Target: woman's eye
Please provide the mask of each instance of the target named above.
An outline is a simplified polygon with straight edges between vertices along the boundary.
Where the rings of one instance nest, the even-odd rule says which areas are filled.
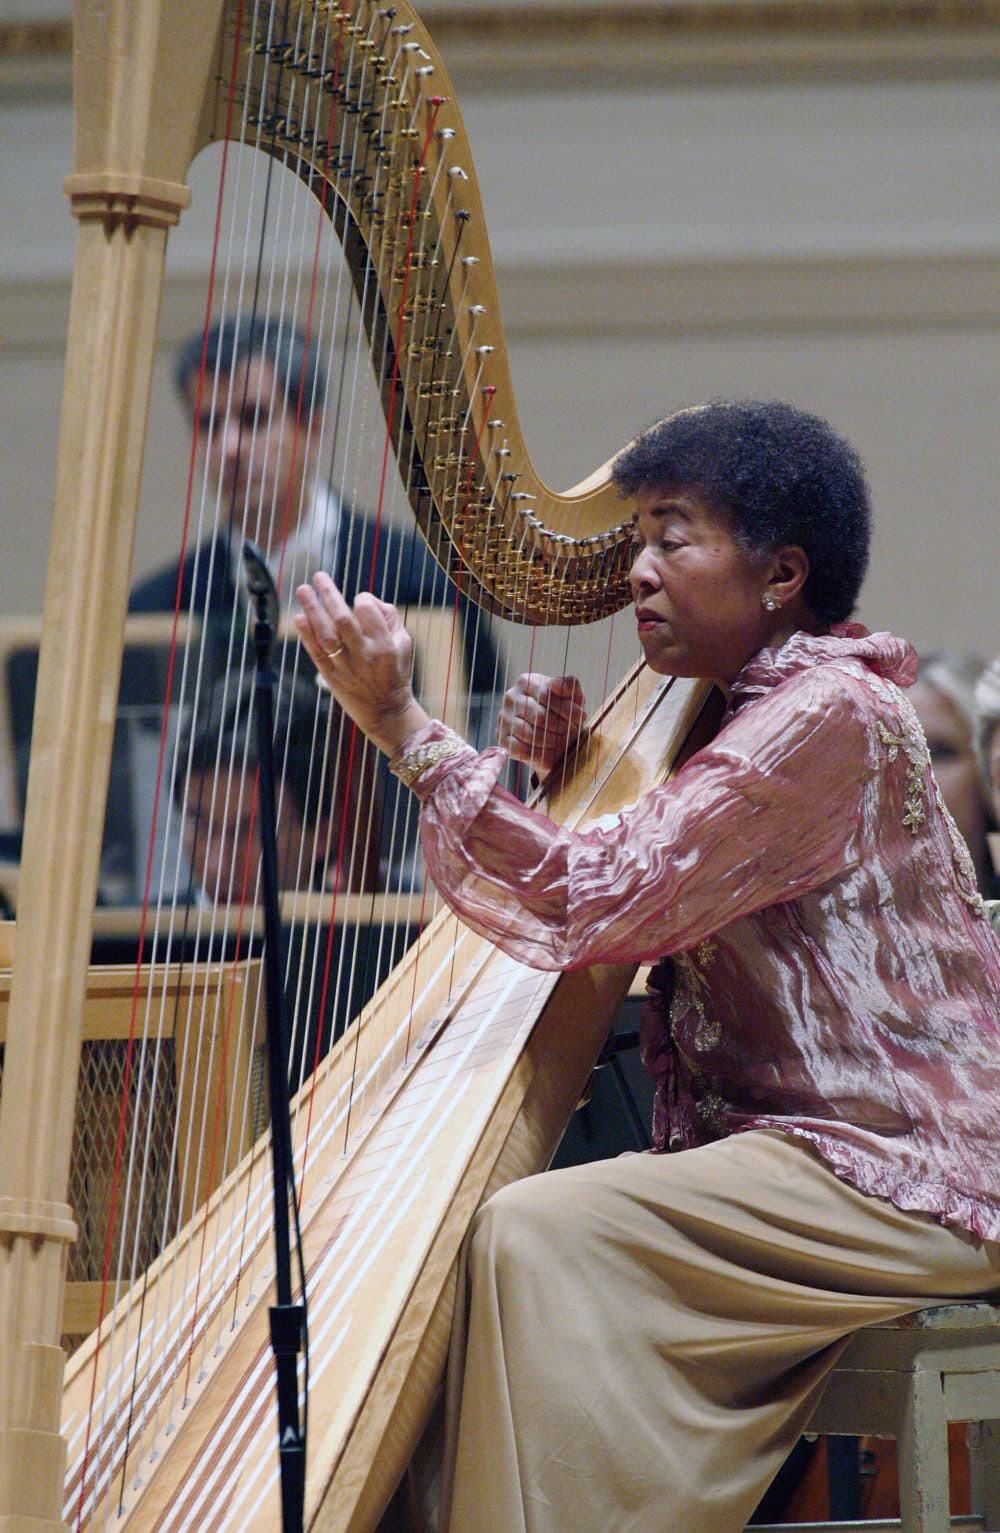
[[[646,538],[637,530],[632,534],[631,545],[631,551],[633,559],[643,552],[649,550],[655,553],[669,554],[683,546],[682,540],[670,537],[660,538]]]

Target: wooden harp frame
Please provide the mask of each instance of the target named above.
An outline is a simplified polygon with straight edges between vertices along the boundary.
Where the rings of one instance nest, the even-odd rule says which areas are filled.
[[[485,606],[535,622],[579,622],[624,605],[629,538],[604,470],[566,496],[546,490],[531,469],[516,417],[485,229],[470,166],[453,158],[463,132],[443,64],[410,7],[294,0],[287,9],[297,35],[245,44],[239,0],[78,1],[75,12],[76,169],[66,184],[79,227],[25,833],[0,1132],[0,1530],[22,1533],[65,1527],[67,1441],[74,1439],[68,1497],[87,1526],[173,1527],[276,1526],[274,1487],[250,1514],[235,1509],[244,1460],[237,1456],[200,1512],[191,1503],[210,1482],[236,1399],[248,1424],[258,1409],[274,1433],[270,1381],[259,1372],[266,1336],[267,1284],[199,1377],[188,1382],[167,1438],[126,1486],[121,1447],[136,1426],[110,1425],[79,1454],[80,1404],[132,1345],[115,1329],[81,1349],[66,1377],[59,1339],[66,1255],[75,1224],[65,1197],[98,865],[166,241],[189,199],[184,176],[197,148],[226,130],[212,85],[235,58],[260,148],[279,156],[304,145],[295,106],[303,90],[325,91],[352,133],[347,180],[342,142],[311,146],[301,169],[341,230],[346,252],[381,240],[375,288],[359,295],[365,323],[380,356],[388,438],[409,463],[412,505],[437,559]],[[526,971],[481,943],[467,946],[458,985],[424,983],[421,1047],[395,1060],[386,1102],[344,1159],[345,1173],[306,1210],[305,1241],[311,1277],[339,1302],[329,1254],[361,1217],[370,1182],[394,1155],[410,1161],[412,1113],[447,1080],[453,1133],[402,1199],[420,1215],[416,1231],[399,1217],[383,1238],[375,1307],[350,1331],[343,1306],[327,1327],[338,1343],[337,1376],[315,1384],[310,1419],[307,1526],[358,1530],[374,1526],[416,1441],[437,1389],[447,1341],[457,1251],[473,1209],[494,1186],[547,1164],[630,977],[629,970],[581,970],[559,978]],[[662,778],[700,714],[705,687],[661,682],[645,673],[602,711],[582,753],[581,772],[551,804],[552,813],[578,818],[613,811]],[[145,1354],[127,1353],[132,1375],[151,1396],[183,1345],[176,1330]],[[447,915],[421,939],[421,961],[436,976],[462,939]],[[197,1217],[216,1226],[256,1173],[257,1148]],[[449,243],[448,260],[407,262],[407,234],[418,217]],[[405,962],[355,1026],[354,1047],[378,1006],[402,1011],[412,975]],[[310,39],[321,35],[357,57],[358,72],[340,71]],[[257,71],[276,68],[284,87],[263,103]],[[168,1249],[149,1278],[164,1283],[174,1258]],[[385,174],[385,198],[371,200],[372,176]],[[394,160],[378,125],[393,121]],[[145,1430],[153,1403],[137,1411]]]

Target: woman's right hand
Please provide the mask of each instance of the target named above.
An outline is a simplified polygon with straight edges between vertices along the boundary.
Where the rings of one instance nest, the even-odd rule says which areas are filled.
[[[512,759],[526,763],[541,774],[547,773],[575,741],[586,721],[584,694],[578,678],[571,676],[549,677],[539,673],[524,673],[505,694],[497,722],[497,741],[509,751]]]
[[[411,735],[431,722],[412,693],[412,641],[396,608],[367,592],[359,593],[352,608],[327,573],[320,571],[296,590],[301,609],[294,620],[307,652],[338,703],[364,734],[391,757]]]

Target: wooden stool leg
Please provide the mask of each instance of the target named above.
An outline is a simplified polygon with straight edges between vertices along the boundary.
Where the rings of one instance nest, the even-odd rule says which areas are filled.
[[[912,1377],[910,1409],[904,1412],[898,1442],[899,1483],[902,1526],[906,1533],[949,1533],[951,1525],[947,1429],[941,1376],[938,1371],[917,1369]]]
[[[983,1526],[987,1529],[1000,1528],[1000,1421],[971,1422],[968,1427],[972,1510],[983,1518]]]

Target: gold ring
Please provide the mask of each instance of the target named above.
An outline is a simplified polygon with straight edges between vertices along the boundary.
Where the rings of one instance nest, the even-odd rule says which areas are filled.
[[[326,657],[331,662],[335,661],[344,651],[344,646],[340,645],[336,649],[325,651]]]

